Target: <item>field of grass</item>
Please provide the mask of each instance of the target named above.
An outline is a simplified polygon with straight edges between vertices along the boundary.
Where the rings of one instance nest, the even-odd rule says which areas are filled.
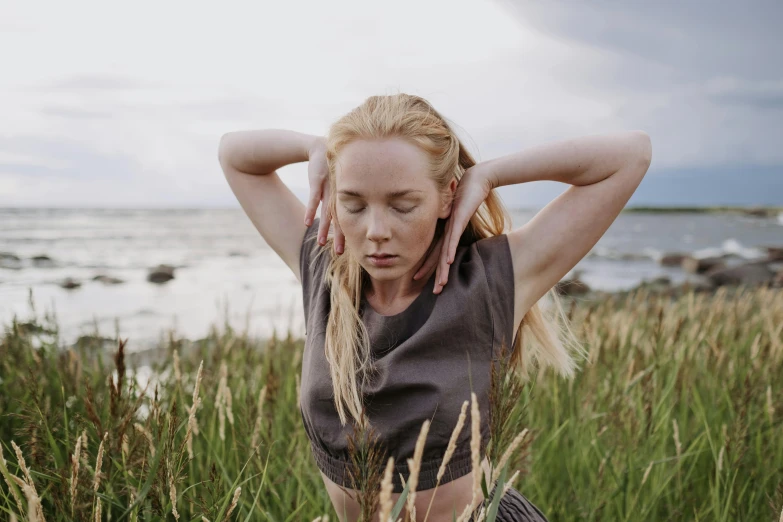
[[[297,403],[303,341],[286,336],[263,341],[249,339],[225,326],[195,344],[171,337],[163,347],[163,362],[154,368],[160,375],[146,386],[121,354],[103,356],[88,346],[64,351],[58,342],[56,319],[34,312],[6,327],[0,346],[0,468],[0,519],[64,520],[231,520],[310,521],[325,515],[337,520],[308,446]],[[779,521],[783,504],[783,292],[779,289],[740,289],[732,292],[723,287],[714,294],[687,294],[672,301],[641,290],[625,296],[574,302],[569,308],[572,324],[591,356],[572,382],[542,371],[518,393],[513,416],[494,446],[502,449],[520,428],[529,428],[529,437],[508,462],[508,474],[521,470],[513,484],[553,521]]]

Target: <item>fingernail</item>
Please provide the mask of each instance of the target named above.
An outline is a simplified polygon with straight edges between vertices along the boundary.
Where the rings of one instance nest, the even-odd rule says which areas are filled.
[[[342,254],[343,252],[343,248],[339,246],[338,245],[337,249],[336,249],[338,254]]]
[[[306,218],[305,222],[306,226],[310,226],[312,223],[312,219],[310,218]]]

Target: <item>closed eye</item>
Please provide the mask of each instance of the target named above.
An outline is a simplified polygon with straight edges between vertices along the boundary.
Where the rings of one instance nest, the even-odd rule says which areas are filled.
[[[402,214],[406,214],[411,212],[417,207],[412,207],[409,209],[401,209],[394,207],[392,208],[397,212]],[[363,211],[364,207],[357,209],[352,209],[345,207],[345,209],[348,213],[353,214],[357,214]]]

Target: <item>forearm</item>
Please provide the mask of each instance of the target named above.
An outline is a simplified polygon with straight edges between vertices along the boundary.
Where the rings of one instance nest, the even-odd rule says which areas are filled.
[[[518,152],[479,163],[476,168],[489,178],[493,187],[543,180],[556,181],[573,185],[589,185],[605,179],[626,165],[636,162],[650,162],[651,149],[649,136],[640,130],[603,135],[592,135],[529,147]]]
[[[219,146],[218,155],[221,165],[227,164],[240,171],[251,174],[264,174],[272,172],[286,165],[308,161],[310,148],[315,141],[321,137],[283,129],[263,129],[235,131],[224,134],[221,138]]]

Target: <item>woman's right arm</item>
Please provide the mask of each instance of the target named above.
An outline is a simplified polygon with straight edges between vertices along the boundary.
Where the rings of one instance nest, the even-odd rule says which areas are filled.
[[[304,224],[306,207],[282,181],[275,170],[289,164],[308,161],[311,149],[321,137],[280,129],[230,131],[221,137],[218,152],[219,163],[230,186],[241,206],[263,238],[290,268],[301,283],[301,276],[299,266],[300,249],[306,228]]]

